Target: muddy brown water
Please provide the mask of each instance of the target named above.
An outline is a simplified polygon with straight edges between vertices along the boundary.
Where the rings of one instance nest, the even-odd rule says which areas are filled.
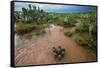
[[[61,31],[62,27],[58,26],[51,25],[51,28],[47,29],[48,30],[46,34],[42,36],[36,37],[34,39],[28,40],[26,42],[25,38],[22,42],[19,38],[18,40],[18,37],[14,39],[16,39],[15,56],[15,62],[16,66],[25,65],[33,65],[48,64],[64,63],[80,62],[96,61],[96,59],[95,55],[89,53],[89,49],[83,47],[77,44],[76,43],[73,39],[65,36],[64,35],[63,31]],[[66,52],[65,51],[65,55],[63,59],[59,61],[54,59],[53,53],[52,51],[52,47],[57,47],[60,46],[64,48],[65,48]]]

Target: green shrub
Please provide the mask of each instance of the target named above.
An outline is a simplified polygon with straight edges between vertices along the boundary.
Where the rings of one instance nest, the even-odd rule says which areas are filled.
[[[16,26],[16,33],[19,34],[23,34],[28,33],[35,30],[36,31],[42,30],[44,27],[43,25],[38,25],[34,24],[30,23],[32,24],[22,23],[17,23]]]
[[[87,42],[86,41],[84,37],[83,36],[79,36],[77,37],[76,38],[76,42],[81,45],[86,45]]]
[[[90,36],[87,40],[88,44],[87,44],[89,48],[90,48],[94,49],[96,46],[96,40],[95,40],[91,37]]]
[[[95,49],[96,47],[96,39],[95,41],[92,37],[88,37],[80,36],[80,35],[76,37],[76,42],[81,45],[84,46],[86,46],[92,49]]]
[[[81,27],[76,28],[76,32],[89,32],[89,26],[84,24],[84,25],[79,26]]]
[[[70,37],[72,36],[72,33],[70,32],[64,32],[64,35]]]
[[[34,25],[29,24],[20,23],[16,24],[16,33],[19,34],[23,34],[31,31],[33,31],[31,30],[36,28],[32,26]]]

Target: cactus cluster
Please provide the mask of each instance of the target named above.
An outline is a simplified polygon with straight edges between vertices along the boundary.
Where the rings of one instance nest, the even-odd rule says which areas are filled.
[[[65,49],[60,46],[56,47],[58,48],[54,47],[53,48],[53,52],[54,58],[58,60],[62,60],[63,57],[64,59],[65,53]]]

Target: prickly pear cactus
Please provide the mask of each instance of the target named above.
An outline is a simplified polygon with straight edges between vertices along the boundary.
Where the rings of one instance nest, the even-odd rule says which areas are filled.
[[[59,47],[55,48],[57,47],[53,47],[53,52],[54,58],[58,60],[62,60],[64,58],[65,54],[65,49],[60,46]]]

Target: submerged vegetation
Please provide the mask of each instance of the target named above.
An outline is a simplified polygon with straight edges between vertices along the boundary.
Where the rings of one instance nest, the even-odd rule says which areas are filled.
[[[76,43],[78,43],[80,45],[90,47],[88,48],[95,50],[96,52],[96,32],[97,34],[96,29],[97,29],[96,26],[97,28],[96,21],[96,8],[94,8],[91,10],[86,12],[74,13],[50,13],[46,12],[38,6],[39,7],[33,6],[29,4],[28,7],[29,8],[25,8],[23,7],[21,11],[15,11],[15,20],[16,24],[15,22],[16,27],[15,30],[16,34],[21,35],[27,34],[29,36],[35,35],[39,35],[46,32],[43,30],[50,25],[51,24],[52,24],[64,27],[64,29],[67,29],[68,27],[75,28],[75,31],[70,30],[70,32],[66,31],[64,31],[64,35],[70,37],[74,34],[71,33],[73,33],[77,35],[75,38]],[[78,22],[78,26],[77,24]],[[79,34],[81,35],[78,35]],[[84,36],[85,35],[87,36]]]

